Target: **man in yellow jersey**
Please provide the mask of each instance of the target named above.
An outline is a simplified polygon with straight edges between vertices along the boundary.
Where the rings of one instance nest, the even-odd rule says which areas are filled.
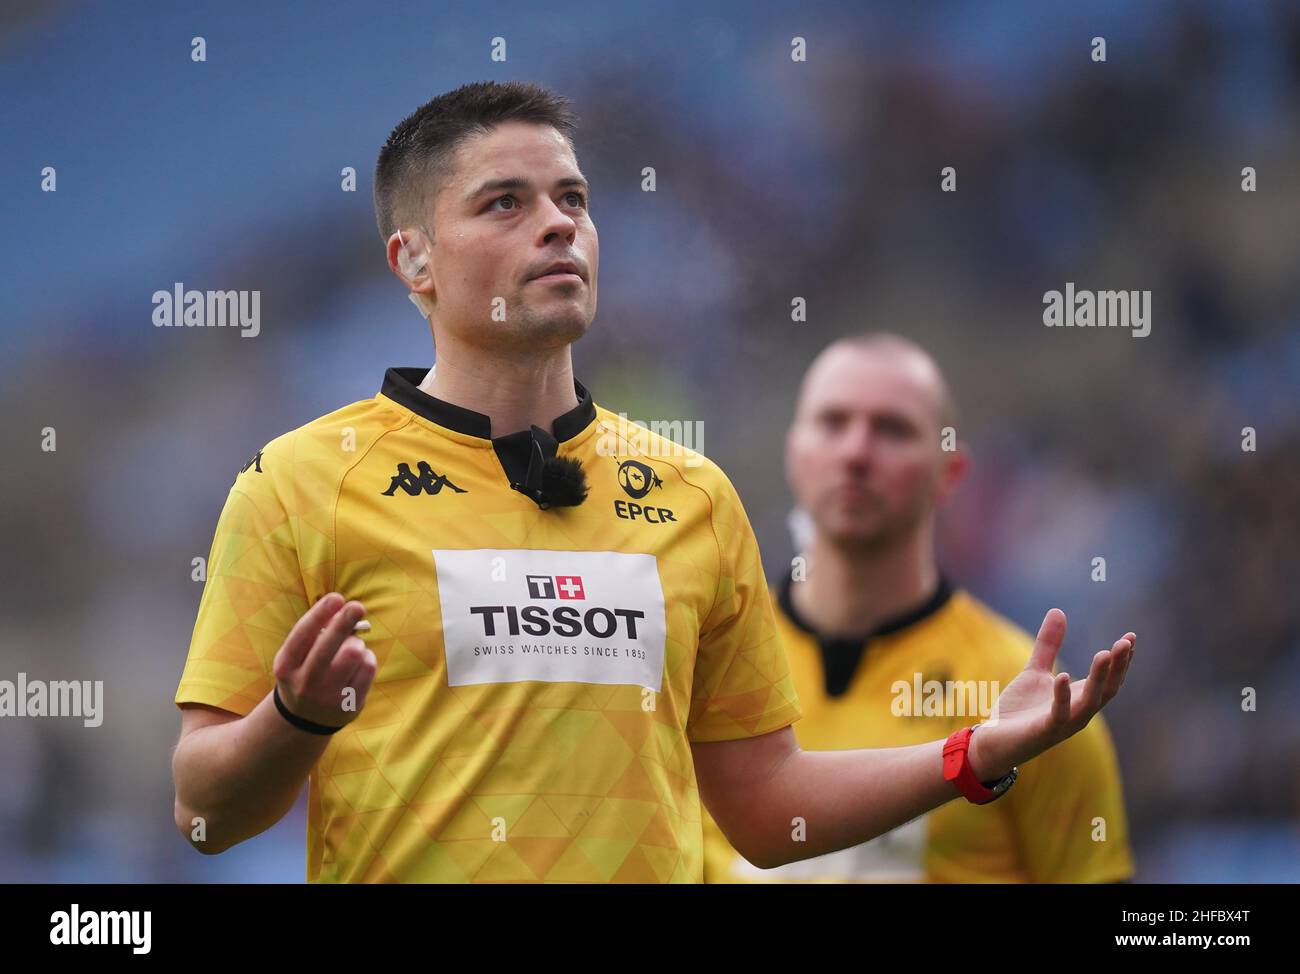
[[[1034,646],[1030,636],[944,577],[935,562],[935,514],[968,470],[968,454],[954,435],[957,420],[949,388],[936,364],[918,345],[899,336],[872,332],[837,341],[822,352],[805,375],[786,445],[787,478],[811,530],[807,546],[774,592],[780,631],[804,717],[793,727],[800,746],[811,750],[905,746],[943,737],[987,713],[998,693],[1019,673]],[[706,821],[706,881],[1102,882],[1127,880],[1133,872],[1119,772],[1110,736],[1100,715],[1076,736],[1022,766],[1016,787],[989,810],[954,801],[864,844],[763,872],[737,854],[713,821]]]
[[[317,882],[702,882],[701,798],[749,860],[769,867],[859,844],[953,799],[987,804],[1013,789],[1017,766],[1078,732],[1119,689],[1134,652],[1131,631],[1095,656],[1086,680],[1050,672],[1065,632],[1064,613],[1048,611],[1032,661],[1003,694],[993,721],[909,748],[818,753],[800,750],[789,727],[800,714],[749,521],[734,488],[720,469],[602,408],[573,376],[570,349],[596,314],[598,241],[571,138],[575,123],[565,100],[536,85],[474,83],[435,98],[397,126],[379,155],[375,181],[376,214],[388,262],[428,321],[437,350],[436,368],[389,368],[377,393],[270,440],[239,471],[218,522],[192,641],[175,699],[184,716],[173,763],[176,826],[199,851],[220,852],[279,821],[308,781],[307,880]]]

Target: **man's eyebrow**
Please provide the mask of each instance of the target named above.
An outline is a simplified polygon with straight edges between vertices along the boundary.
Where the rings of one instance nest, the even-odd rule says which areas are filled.
[[[527,190],[532,188],[532,184],[528,179],[521,177],[510,177],[501,179],[490,180],[482,184],[465,198],[467,202],[471,202],[489,191],[521,190]],[[585,179],[580,177],[567,177],[556,181],[556,188],[579,187],[590,196],[589,185]]]

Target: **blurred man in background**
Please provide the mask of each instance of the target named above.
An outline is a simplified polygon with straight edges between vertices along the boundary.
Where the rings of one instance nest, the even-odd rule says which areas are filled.
[[[938,508],[962,481],[971,461],[956,437],[955,407],[944,376],[926,351],[901,336],[873,332],[836,341],[820,354],[806,373],[785,448],[789,486],[813,525],[811,542],[773,592],[780,630],[805,716],[793,726],[801,747],[819,750],[907,746],[947,735],[977,716],[985,719],[998,691],[1021,670],[1032,649],[1033,638],[947,579],[935,565],[935,525]],[[1133,871],[1120,778],[1110,735],[1100,715],[1070,741],[1022,766],[1019,786],[985,814],[967,803],[949,803],[868,843],[770,870],[759,870],[734,851],[712,820],[706,820],[706,881],[1108,882],[1128,880]]]

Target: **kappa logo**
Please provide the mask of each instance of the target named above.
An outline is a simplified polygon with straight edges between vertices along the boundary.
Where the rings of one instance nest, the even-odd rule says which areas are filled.
[[[262,473],[261,462],[263,451],[260,450],[241,467],[239,473],[247,472],[252,466],[257,473]]]
[[[437,495],[446,487],[457,493],[464,493],[468,491],[457,486],[446,476],[435,472],[427,461],[419,461],[418,466],[418,474],[412,472],[408,463],[398,463],[397,472],[392,478],[388,489],[380,493],[384,496],[393,496],[399,487],[409,496],[415,496],[423,493]]]

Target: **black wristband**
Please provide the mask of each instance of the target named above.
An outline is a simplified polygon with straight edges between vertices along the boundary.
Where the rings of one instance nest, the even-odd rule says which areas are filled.
[[[279,694],[277,685],[273,690],[273,696],[275,704],[280,714],[293,726],[306,732],[321,735],[331,735],[342,729],[344,725],[337,727],[332,727],[311,722],[292,714],[286,707]]]

